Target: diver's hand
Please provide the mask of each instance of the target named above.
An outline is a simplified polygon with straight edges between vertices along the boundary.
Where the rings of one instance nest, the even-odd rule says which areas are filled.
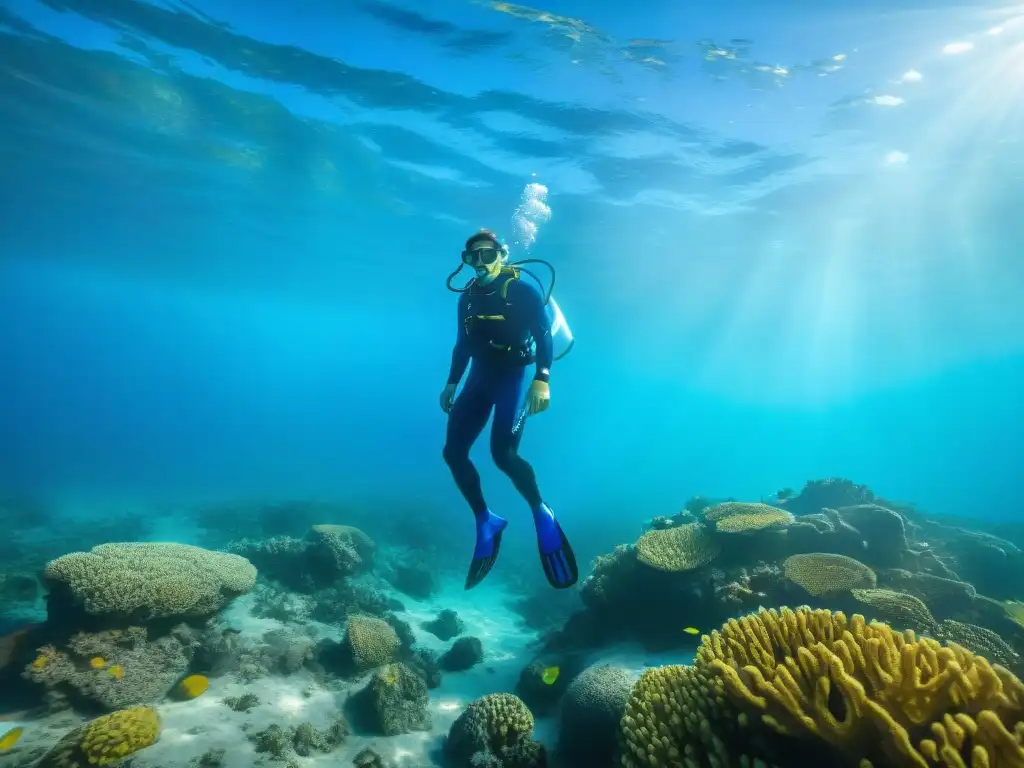
[[[457,384],[447,384],[440,395],[440,407],[445,414],[449,413],[454,401],[457,388]]]
[[[530,385],[527,396],[528,415],[533,416],[548,409],[550,402],[550,391],[549,384],[543,381],[535,380]]]

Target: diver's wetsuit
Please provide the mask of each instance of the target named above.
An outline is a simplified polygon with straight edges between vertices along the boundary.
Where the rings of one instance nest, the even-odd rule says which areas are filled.
[[[466,384],[451,408],[443,455],[461,492],[477,517],[487,512],[479,475],[469,457],[470,449],[483,430],[493,408],[494,416],[491,433],[491,453],[496,466],[510,477],[514,485],[535,511],[543,504],[532,466],[517,453],[527,413],[525,399],[530,382],[526,374],[528,364],[536,362],[536,379],[547,381],[553,357],[551,326],[543,300],[538,291],[509,272],[503,272],[487,286],[474,285],[460,296],[458,311],[458,331],[448,379],[448,384],[458,384],[472,359]]]

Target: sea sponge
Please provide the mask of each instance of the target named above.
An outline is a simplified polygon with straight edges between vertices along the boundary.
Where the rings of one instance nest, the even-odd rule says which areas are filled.
[[[479,765],[513,765],[519,768],[546,765],[543,747],[531,738],[534,726],[534,718],[527,706],[516,696],[506,693],[487,694],[472,702],[452,725],[445,744],[445,752],[454,768],[468,768]]]
[[[871,618],[876,618],[897,626],[931,634],[937,631],[937,623],[925,604],[919,599],[911,595],[887,589],[852,589],[851,593],[855,599],[870,607]]]
[[[360,615],[356,615],[349,618],[346,629],[344,642],[349,651],[356,670],[362,672],[391,663],[396,659],[401,643],[396,630],[387,622],[378,618]]]
[[[859,588],[875,588],[877,581],[875,573],[866,565],[850,557],[828,553],[810,553],[790,556],[782,563],[785,577],[801,586],[811,595],[818,596]]]
[[[138,707],[114,712],[98,718],[69,732],[42,759],[36,768],[82,768],[111,765],[121,762],[124,758],[154,744],[159,738],[161,725],[158,713],[150,707]]]
[[[752,533],[763,530],[784,528],[794,521],[793,514],[785,510],[762,503],[726,502],[707,508],[703,513],[706,521],[714,523],[714,530],[720,533]]]
[[[912,630],[901,634],[880,623],[867,624],[859,614],[848,620],[842,613],[804,608],[763,611],[727,622],[721,629],[703,637],[695,662],[696,668],[710,670],[724,682],[727,699],[748,718],[755,718],[770,731],[792,739],[808,740],[832,746],[852,766],[966,766],[961,755],[969,755],[972,767],[1024,765],[1024,684],[1005,669],[954,645],[944,647],[929,638],[916,639]]]
[[[142,619],[184,616],[206,616],[222,608],[234,597],[248,592],[256,582],[256,568],[242,556],[212,551],[189,545],[170,543],[111,543],[95,547],[89,552],[76,552],[64,555],[50,562],[43,575],[50,588],[64,588],[90,614],[114,614]]]
[[[712,561],[720,552],[720,547],[707,527],[698,523],[691,523],[668,529],[647,531],[634,545],[638,561],[656,569],[669,572],[682,572],[696,569]]]

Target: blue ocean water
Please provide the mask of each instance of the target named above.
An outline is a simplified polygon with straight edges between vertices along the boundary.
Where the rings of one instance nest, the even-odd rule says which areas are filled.
[[[513,258],[543,258],[555,268],[554,294],[576,340],[572,353],[552,366],[549,410],[528,419],[521,449],[575,548],[584,580],[598,557],[637,539],[653,517],[672,517],[692,498],[786,501],[775,494],[814,479],[845,477],[922,514],[998,531],[1021,520],[1024,394],[1024,9],[981,2],[873,0],[852,5],[734,0],[705,4],[646,0],[638,5],[544,0],[544,8],[481,0],[298,0],[292,4],[121,0],[0,0],[0,505],[6,519],[0,558],[29,572],[54,556],[107,541],[173,541],[260,556],[248,538],[302,534],[314,523],[350,523],[445,574],[422,604],[398,586],[421,648],[445,650],[418,628],[441,608],[455,606],[485,647],[486,674],[448,680],[430,702],[444,730],[473,697],[513,688],[536,638],[533,626],[560,624],[576,595],[544,593],[528,506],[491,462],[486,433],[473,450],[490,507],[510,520],[493,584],[465,594],[459,581],[473,544],[473,520],[442,458],[447,416],[438,408],[456,338],[458,295],[445,287],[469,235],[487,226],[508,242]],[[708,617],[673,615],[670,642],[644,624],[646,647],[608,650],[601,659],[633,670],[690,660]],[[298,626],[288,599],[257,591],[229,609],[225,626],[253,638],[271,621]],[[673,607],[743,592],[744,609],[772,601],[731,571],[704,584],[661,581]],[[0,607],[0,673],[14,656],[2,634],[48,616],[32,576],[31,597]],[[935,532],[901,506],[915,558],[939,549]],[[164,704],[166,749],[183,749],[192,715]],[[367,742],[398,765],[423,765],[420,743]],[[301,712],[289,678],[272,676],[277,718]],[[523,630],[497,596],[505,583],[523,590]],[[1021,574],[1020,533],[992,545]],[[1006,601],[1022,595],[966,572],[984,595]],[[350,607],[317,627],[332,639]],[[383,567],[391,584],[403,581],[391,553]],[[894,565],[875,549],[862,559],[879,569]],[[231,744],[228,725],[203,745]],[[935,620],[978,618],[961,607]],[[213,682],[216,696],[247,690]]]
[[[556,293],[579,343],[554,370],[550,411],[530,422],[522,450],[537,466],[544,493],[571,525],[623,529],[696,493],[757,498],[812,477],[842,475],[933,511],[982,516],[1009,515],[1020,473],[1022,309],[1021,227],[1021,23],[1012,9],[916,2],[831,9],[739,2],[687,10],[674,3],[648,2],[642,11],[569,2],[541,10],[500,3],[307,2],[291,6],[80,0],[41,3],[18,0],[3,5],[2,237],[2,487],[61,505],[185,503],[246,495],[335,497],[385,507],[398,496],[445,520],[466,517],[440,456],[445,421],[436,404],[454,341],[456,296],[443,288],[469,231],[491,226],[527,256],[513,217],[526,184],[544,184],[550,216],[538,223],[528,255],[551,260],[558,272]],[[502,477],[484,470],[493,504],[515,515],[522,505]]]

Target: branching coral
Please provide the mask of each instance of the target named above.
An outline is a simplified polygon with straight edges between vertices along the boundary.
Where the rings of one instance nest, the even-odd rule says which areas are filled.
[[[840,612],[802,610],[763,611],[727,623],[723,629],[703,638],[695,665],[713,671],[724,683],[728,699],[749,717],[757,717],[769,729],[784,736],[819,740],[836,748],[839,756],[855,765],[900,766],[1018,766],[1024,764],[1024,685],[1008,671],[956,645],[942,646],[935,640],[915,637],[912,631],[897,633],[884,624],[868,624],[857,614],[849,620]]]

